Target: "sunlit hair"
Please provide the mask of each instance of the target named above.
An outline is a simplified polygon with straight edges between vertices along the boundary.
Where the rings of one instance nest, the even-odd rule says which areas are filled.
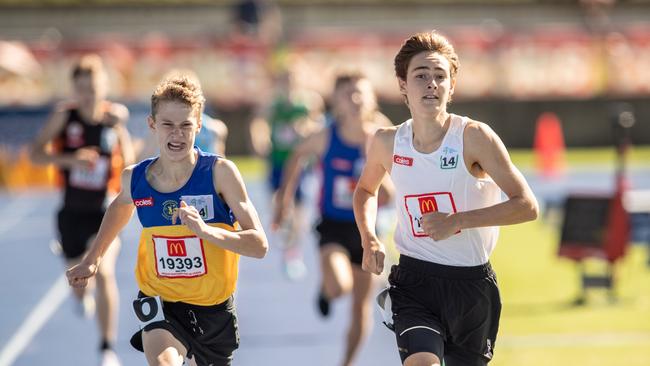
[[[201,86],[198,75],[194,70],[187,68],[173,68],[166,72],[161,79],[162,81],[175,78],[186,77],[191,81]]]
[[[378,109],[376,97],[369,80],[365,74],[358,70],[354,69],[352,70],[342,71],[337,74],[334,85],[334,95],[347,85],[356,83],[363,80],[368,82],[370,86],[370,94],[366,97],[370,97],[365,101],[371,103],[366,105],[366,109],[364,118],[373,118]],[[336,105],[333,105],[333,113],[336,115],[340,114]]]
[[[73,81],[75,81],[83,77],[90,77],[95,87],[98,90],[105,92],[108,86],[108,80],[104,64],[100,56],[96,54],[86,54],[82,56],[73,64],[71,76]]]
[[[151,98],[151,107],[152,115],[155,119],[158,110],[158,106],[163,102],[176,102],[184,104],[191,107],[193,111],[196,111],[197,120],[199,120],[203,111],[205,99],[202,93],[201,87],[197,80],[187,76],[173,76],[162,81],[156,88]]]
[[[82,76],[103,76],[105,72],[104,65],[100,56],[96,54],[85,54],[77,60],[72,69],[72,78],[75,79]]]
[[[338,90],[341,86],[367,78],[361,71],[357,70],[352,70],[348,71],[343,71],[337,74],[334,85],[334,91]]]
[[[434,30],[435,31],[417,33],[406,40],[395,57],[394,61],[394,65],[396,76],[402,80],[406,80],[409,64],[413,57],[422,52],[434,52],[439,53],[449,61],[450,67],[450,76],[453,81],[456,78],[460,65],[459,59],[452,45],[448,39]]]

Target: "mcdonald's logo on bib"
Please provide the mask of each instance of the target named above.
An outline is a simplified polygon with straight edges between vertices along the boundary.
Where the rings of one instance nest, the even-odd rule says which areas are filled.
[[[418,198],[419,205],[421,214],[424,214],[438,211],[436,201],[434,196],[424,196],[426,197],[422,197]]]
[[[434,212],[455,213],[457,212],[455,203],[451,192],[435,192],[431,193],[428,193],[404,196],[404,204],[411,223],[412,234],[416,237],[427,237],[421,225],[422,216],[426,214]]]
[[[168,256],[173,257],[183,257],[187,256],[187,252],[186,247],[184,241],[180,240],[167,240],[167,246]]]

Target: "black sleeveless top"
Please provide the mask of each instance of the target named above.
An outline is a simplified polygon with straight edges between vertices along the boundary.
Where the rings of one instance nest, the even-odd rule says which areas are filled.
[[[117,134],[114,127],[101,123],[93,124],[83,119],[77,109],[70,109],[65,125],[59,137],[61,153],[73,153],[81,148],[92,148],[98,150],[100,157],[92,167],[86,168],[75,167],[68,169],[60,169],[64,180],[64,195],[63,208],[75,211],[92,212],[103,211],[109,181],[113,173],[113,161],[118,145]]]

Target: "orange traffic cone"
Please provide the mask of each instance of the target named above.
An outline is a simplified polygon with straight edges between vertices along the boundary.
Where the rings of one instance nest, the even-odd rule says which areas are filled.
[[[8,156],[6,149],[2,146],[0,146],[0,189],[3,189],[7,187],[7,181],[8,179],[10,166],[8,162],[9,160],[7,156]]]
[[[537,120],[534,141],[534,148],[537,167],[543,176],[549,178],[556,177],[564,172],[566,166],[565,153],[565,146],[561,123],[557,115],[551,112],[544,112]]]

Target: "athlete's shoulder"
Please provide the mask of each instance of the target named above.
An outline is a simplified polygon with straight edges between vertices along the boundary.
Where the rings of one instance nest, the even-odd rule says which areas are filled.
[[[214,157],[223,158],[222,156],[214,152],[202,150],[201,148],[198,148],[198,156],[201,157],[205,158],[206,157],[210,158]]]
[[[469,142],[477,142],[492,139],[496,134],[492,129],[487,123],[467,118],[467,123],[464,131],[465,139]]]
[[[152,157],[143,160],[137,163],[127,166],[123,171],[122,175],[124,178],[124,174],[128,174],[129,182],[134,179],[139,179],[145,175],[146,169],[157,157]]]
[[[385,135],[393,135],[397,132],[398,128],[402,125],[392,126],[384,126],[377,128],[376,133],[378,135],[384,136]]]
[[[142,160],[134,164],[128,166],[124,169],[132,168],[132,170],[136,170],[134,169],[151,164],[151,162],[157,159],[159,157],[155,156],[157,157],[150,157]]]
[[[236,164],[230,160],[221,157],[216,160],[213,171],[213,182],[218,193],[223,194],[239,189],[244,186],[243,178]]]
[[[400,125],[397,126],[381,127],[376,130],[374,139],[375,139],[383,143],[388,143],[392,144],[398,129]]]
[[[122,177],[128,177],[130,178],[133,174],[133,172],[138,165],[143,162],[141,162],[139,163],[133,164],[126,167],[122,170]]]
[[[135,168],[137,164],[133,164],[128,166],[122,170],[120,179],[121,183],[121,188],[120,192],[116,198],[116,201],[127,204],[132,202],[131,190],[132,186],[133,173]]]
[[[489,125],[483,122],[471,120],[467,124],[463,136],[463,141],[464,149],[469,157],[473,157],[478,160],[484,159],[490,156],[490,152],[502,150],[505,151],[505,147],[499,136],[493,130]]]
[[[370,141],[370,143],[366,152],[369,157],[374,157],[382,159],[382,157],[392,154],[394,142],[395,135],[397,130],[397,126],[392,126],[390,127],[381,127],[376,130]]]
[[[73,110],[75,110],[78,108],[78,104],[76,101],[72,100],[64,100],[57,102],[54,106],[54,110],[53,108],[54,113],[68,113]]]
[[[235,163],[232,161],[223,157],[217,155],[216,162],[215,160],[214,166],[215,170],[215,174],[222,173],[230,173],[239,172],[239,171]]]
[[[330,143],[330,137],[334,135],[334,127],[330,125],[317,127],[301,141],[298,145],[295,150],[298,151],[306,151],[313,152],[319,154],[324,153],[325,150]]]
[[[63,129],[68,122],[72,111],[77,109],[78,106],[76,102],[71,100],[64,100],[56,103],[48,120],[48,127],[51,129],[58,130]]]
[[[107,102],[107,108],[104,122],[109,126],[114,126],[126,124],[128,120],[129,116],[129,112],[127,107],[123,104],[115,102]]]

